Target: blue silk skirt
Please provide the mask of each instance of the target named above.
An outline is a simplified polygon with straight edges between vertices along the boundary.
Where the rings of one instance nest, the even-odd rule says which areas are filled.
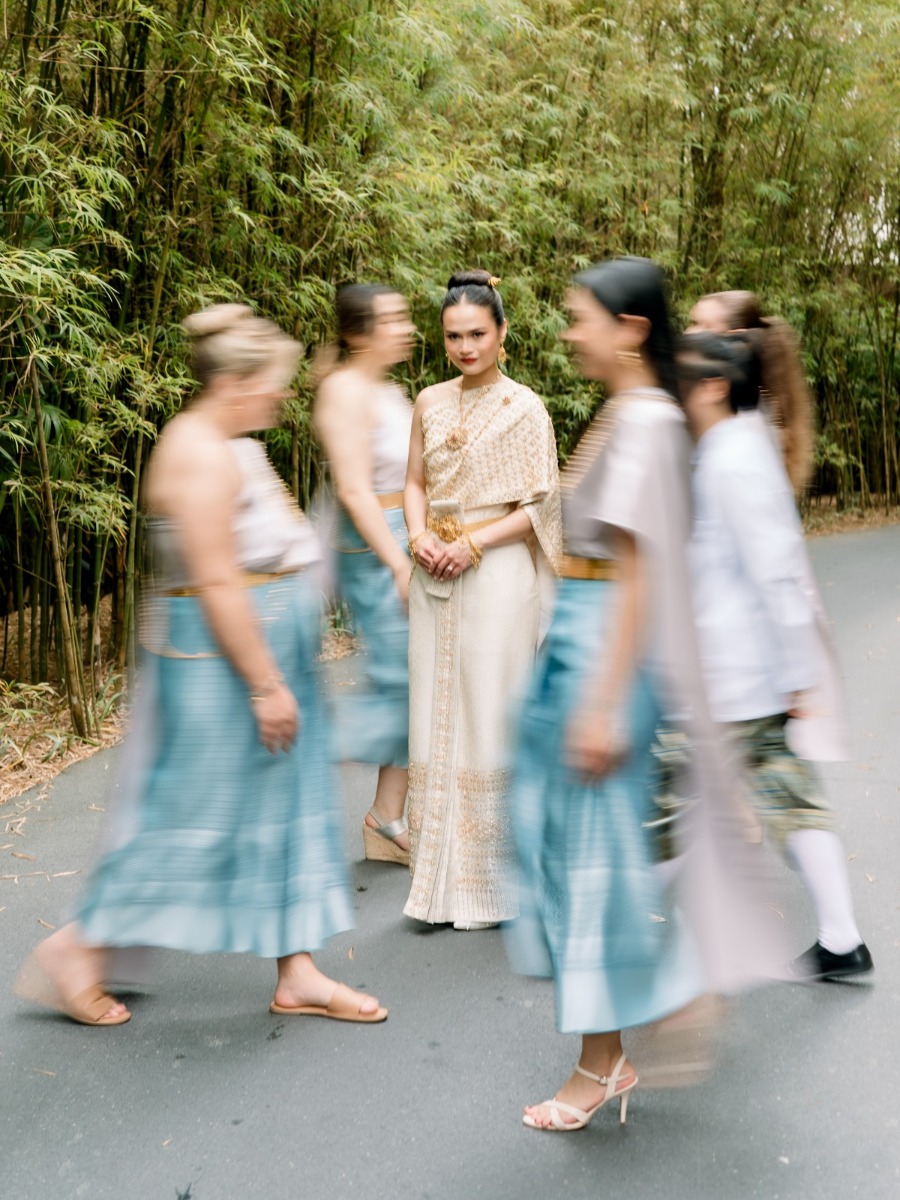
[[[106,946],[152,946],[200,952],[250,952],[266,959],[319,948],[328,937],[352,926],[328,729],[316,668],[321,626],[319,589],[310,575],[291,575],[249,589],[267,642],[300,707],[300,733],[288,753],[270,754],[260,743],[246,685],[218,650],[197,598],[189,596],[160,597],[155,621],[154,652],[147,653],[137,719],[129,737],[143,742],[142,752],[129,755],[138,777],[123,781],[134,798],[128,833],[99,863],[76,917],[88,943]]]
[[[654,868],[654,845],[644,822],[653,816],[651,739],[660,713],[647,675],[639,673],[626,706],[626,735],[631,751],[620,770],[598,782],[586,784],[566,763],[566,739],[569,722],[581,702],[591,673],[602,663],[615,585],[604,581],[562,580],[552,624],[541,650],[521,716],[511,796],[511,813],[520,877],[520,917],[507,930],[512,963],[521,973],[555,978],[558,1025],[561,1032],[608,1032],[649,1022],[684,1006],[700,992],[699,975],[688,940],[662,894]]]
[[[409,701],[408,660],[408,619],[399,600],[392,573],[366,545],[342,508],[339,516],[336,541],[338,591],[351,608],[354,624],[364,644],[363,678],[357,692],[342,694],[336,703],[335,725],[338,760],[404,767],[408,764]],[[407,536],[402,509],[384,510],[385,518],[399,544],[406,550]]]

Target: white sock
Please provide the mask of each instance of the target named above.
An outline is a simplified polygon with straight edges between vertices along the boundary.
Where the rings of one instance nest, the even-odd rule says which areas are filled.
[[[841,841],[836,833],[824,830],[806,829],[789,833],[787,840],[787,847],[808,890],[815,910],[818,927],[818,941],[826,949],[835,954],[845,954],[856,948],[862,941],[855,919],[845,852]]]

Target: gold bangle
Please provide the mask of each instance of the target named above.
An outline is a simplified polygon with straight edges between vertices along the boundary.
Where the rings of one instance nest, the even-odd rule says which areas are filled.
[[[271,677],[261,685],[250,693],[250,698],[251,702],[255,702],[264,699],[279,686],[284,684],[284,678],[280,675],[276,675]]]
[[[428,533],[427,529],[424,529],[408,539],[408,546],[411,557],[416,562],[418,562],[418,558],[416,549],[418,542]]]
[[[473,570],[477,570],[480,564],[482,558],[483,552],[476,544],[471,534],[464,532],[460,539],[467,545],[470,557],[470,564]]]

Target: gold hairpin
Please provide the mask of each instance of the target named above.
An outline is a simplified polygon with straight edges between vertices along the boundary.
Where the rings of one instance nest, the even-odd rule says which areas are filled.
[[[491,276],[488,281],[488,285],[492,288],[496,289],[502,281],[500,277]]]

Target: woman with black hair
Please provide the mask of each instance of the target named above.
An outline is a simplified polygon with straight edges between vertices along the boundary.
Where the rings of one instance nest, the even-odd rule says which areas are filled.
[[[402,507],[412,414],[408,396],[387,376],[392,368],[410,356],[415,331],[405,299],[392,288],[377,284],[346,284],[336,294],[337,343],[318,359],[319,384],[313,416],[316,433],[326,453],[339,507],[333,547],[337,556],[337,585],[340,596],[349,606],[366,649],[364,682],[356,693],[342,697],[336,713],[336,747],[339,760],[372,763],[379,767],[375,799],[363,823],[364,853],[369,860],[409,865],[408,836],[404,811],[407,789],[408,727],[408,624],[406,610],[411,566]]]
[[[560,547],[558,473],[553,425],[539,396],[501,372],[507,324],[497,280],[484,271],[465,271],[450,278],[441,313],[447,359],[461,372],[455,378],[422,390],[415,405],[405,497],[405,514],[416,566],[410,585],[410,751],[408,804],[412,884],[405,914],[430,923],[450,923],[461,930],[486,929],[515,915],[515,892],[510,873],[506,796],[510,763],[510,713],[532,667],[539,636],[542,580],[550,576]]]
[[[815,425],[813,401],[806,382],[798,338],[791,326],[782,317],[764,316],[759,297],[751,291],[731,290],[704,295],[695,305],[690,314],[690,331],[716,333],[743,332],[749,337],[756,352],[757,376],[757,401],[760,413],[767,420],[783,458],[785,468],[795,495],[802,498],[809,484],[814,469]]]
[[[694,521],[690,558],[697,629],[711,712],[743,771],[755,811],[769,834],[802,876],[819,924],[816,943],[795,963],[795,972],[802,978],[833,979],[871,972],[873,961],[856,925],[846,855],[818,775],[808,760],[846,758],[838,675],[826,617],[806,549],[787,474],[765,430],[755,422],[734,418],[757,405],[759,366],[756,347],[748,334],[691,333],[681,340],[679,371],[687,420],[696,442],[693,477]]]
[[[520,867],[521,915],[510,931],[511,956],[518,970],[555,979],[559,1030],[582,1034],[582,1052],[576,1070],[553,1099],[525,1108],[525,1125],[554,1132],[580,1129],[607,1102],[618,1098],[622,1123],[638,1076],[622,1050],[621,1029],[658,1021],[716,985],[733,988],[763,969],[765,934],[728,884],[730,874],[743,886],[752,876],[743,863],[742,813],[729,803],[729,777],[718,757],[706,713],[693,632],[685,552],[690,527],[688,497],[689,440],[676,395],[675,363],[662,272],[648,259],[622,258],[597,265],[577,276],[568,298],[571,322],[565,336],[585,377],[605,383],[610,396],[579,444],[561,478],[565,550],[556,607],[523,711],[510,811]],[[661,713],[692,716],[692,740],[707,792],[693,819],[691,868],[684,903],[693,920],[690,941],[662,892],[648,820],[652,815],[652,738]]]

